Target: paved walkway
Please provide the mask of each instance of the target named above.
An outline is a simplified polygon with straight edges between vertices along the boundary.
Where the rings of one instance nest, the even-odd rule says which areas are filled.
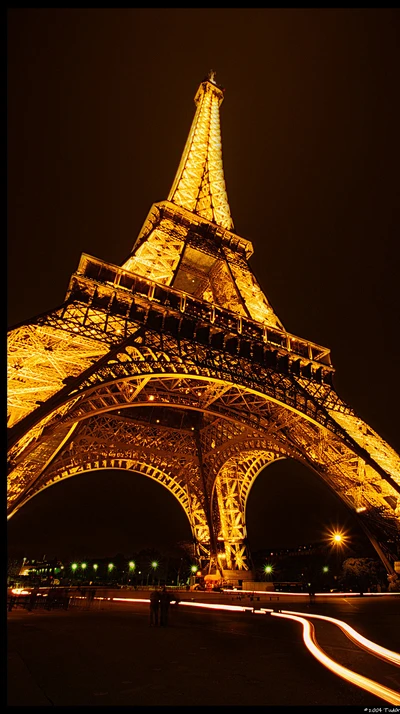
[[[17,609],[8,614],[8,706],[15,706],[159,706],[200,705],[327,706],[331,705],[384,706],[388,704],[345,682],[326,670],[304,649],[298,624],[276,618],[184,608],[172,609],[168,628],[149,628],[149,605],[142,603],[94,603],[90,610],[80,609],[29,612]],[[373,619],[375,632],[382,630],[381,644],[393,648],[392,637],[396,640],[400,630],[399,600],[386,604],[362,604],[361,611],[356,603],[340,602],[337,607],[354,619],[358,617],[364,635],[373,636],[362,624],[362,614],[365,610],[364,624]],[[347,638],[338,636],[331,645],[344,661],[353,657],[353,646]],[[387,686],[400,689],[399,673],[387,670]],[[374,658],[373,667],[380,667],[379,661]],[[287,609],[292,609],[294,603],[287,603]]]

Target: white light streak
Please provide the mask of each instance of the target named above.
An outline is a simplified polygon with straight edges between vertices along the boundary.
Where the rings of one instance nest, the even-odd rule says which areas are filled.
[[[383,647],[361,635],[349,625],[343,621],[327,616],[306,613],[302,613],[302,616],[328,621],[338,626],[348,638],[368,651],[377,656],[398,666],[400,666],[400,654],[396,652]],[[287,614],[299,614],[291,611],[282,610],[282,613]]]
[[[338,676],[351,683],[377,696],[393,705],[400,705],[400,692],[393,690],[342,666],[327,656],[325,652],[320,648],[315,639],[314,625],[301,616],[274,612],[270,614],[275,617],[291,619],[300,622],[303,627],[303,639],[306,646],[312,655],[322,664]]]

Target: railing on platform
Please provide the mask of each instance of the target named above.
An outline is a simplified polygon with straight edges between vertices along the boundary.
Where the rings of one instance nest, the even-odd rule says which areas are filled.
[[[311,362],[316,362],[331,369],[330,350],[327,348],[284,331],[241,316],[234,312],[177,290],[168,286],[158,284],[153,281],[125,270],[121,267],[106,263],[86,254],[82,254],[78,269],[71,278],[66,298],[80,297],[85,301],[90,300],[90,304],[127,315],[136,307],[140,307],[140,299],[153,304],[156,310],[157,304],[173,313],[184,315],[197,321],[201,320],[225,334],[231,332],[242,338],[266,344],[272,349],[277,349]]]

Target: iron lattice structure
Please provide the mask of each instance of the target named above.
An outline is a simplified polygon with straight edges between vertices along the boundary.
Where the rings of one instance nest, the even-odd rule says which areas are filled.
[[[10,516],[43,489],[63,479],[94,469],[122,469],[145,474],[167,488],[177,499],[188,517],[200,567],[222,571],[225,577],[251,578],[251,560],[246,537],[246,503],[249,492],[260,471],[277,458],[294,458],[314,470],[357,515],[389,571],[399,557],[400,505],[400,458],[335,392],[329,349],[287,333],[247,264],[253,252],[252,243],[235,234],[226,193],[222,161],[219,110],[224,95],[211,72],[196,94],[196,113],[169,198],[153,205],[128,258],[119,267],[84,254],[72,278],[63,304],[10,330],[8,338],[8,390],[9,464],[8,511]]]

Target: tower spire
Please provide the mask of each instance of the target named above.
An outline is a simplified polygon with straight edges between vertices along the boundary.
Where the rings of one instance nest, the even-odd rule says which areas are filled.
[[[224,94],[222,88],[215,83],[215,70],[210,70],[206,78],[201,84],[195,96],[196,111],[175,179],[168,197],[169,201],[229,230],[233,229],[233,223],[230,212],[226,190],[223,169],[220,124],[219,108],[223,100]]]

